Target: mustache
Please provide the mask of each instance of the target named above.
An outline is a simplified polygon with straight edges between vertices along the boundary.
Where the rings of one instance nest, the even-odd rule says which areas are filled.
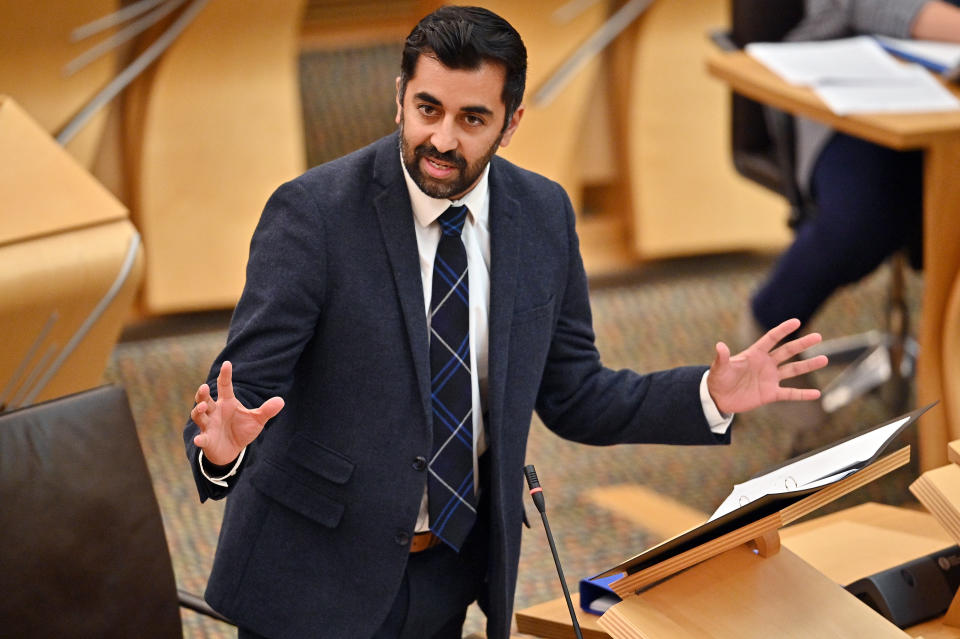
[[[454,150],[443,153],[439,152],[432,144],[426,143],[420,145],[415,148],[415,156],[419,158],[421,157],[435,160],[453,165],[462,170],[466,168],[466,160],[458,153]]]

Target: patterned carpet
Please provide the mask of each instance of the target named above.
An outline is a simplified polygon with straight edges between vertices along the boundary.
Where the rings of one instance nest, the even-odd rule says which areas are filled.
[[[597,573],[661,540],[658,536],[594,504],[585,494],[591,487],[638,483],[700,511],[711,512],[733,485],[768,466],[890,416],[890,389],[883,389],[826,418],[813,405],[768,407],[736,418],[732,446],[678,448],[659,446],[588,447],[559,440],[534,419],[527,456],[536,466],[546,492],[552,528],[572,590],[579,578]],[[226,313],[163,318],[129,328],[114,353],[105,378],[127,388],[162,510],[178,583],[189,591],[202,592],[209,571],[222,513],[222,502],[200,505],[183,451],[181,429],[192,404],[193,393],[225,340]],[[592,297],[598,345],[608,366],[649,370],[691,363],[709,363],[717,338],[737,342],[739,319],[750,292],[771,264],[768,257],[733,255],[653,263],[617,281],[594,282]],[[305,53],[300,59],[306,135],[310,165],[337,156],[394,130],[393,84],[399,57],[396,45],[365,50]],[[882,326],[887,274],[885,270],[833,298],[816,321],[829,338]],[[518,609],[562,595],[537,512],[528,507],[533,528],[525,532],[516,605]],[[907,469],[859,491],[834,508],[870,499],[897,504],[909,498],[905,485],[914,471]],[[222,626],[185,611],[182,618],[187,639],[234,636]],[[907,282],[911,307],[916,312],[922,283],[913,274]],[[467,632],[482,632],[482,616],[474,609],[468,617]],[[836,370],[816,376],[821,386]]]

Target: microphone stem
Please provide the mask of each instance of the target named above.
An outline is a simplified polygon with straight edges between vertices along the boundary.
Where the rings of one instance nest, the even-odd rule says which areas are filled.
[[[583,639],[581,631],[562,569],[560,561],[545,510],[541,512],[541,518],[546,531],[549,544],[557,570],[572,623],[575,634],[577,639]]]

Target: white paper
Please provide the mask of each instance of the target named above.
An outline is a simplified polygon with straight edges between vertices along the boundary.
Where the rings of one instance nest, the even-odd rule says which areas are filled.
[[[807,42],[767,43],[750,43],[745,48],[746,53],[756,59],[791,84],[812,86],[823,83],[844,82],[895,82],[904,72],[903,67],[872,38],[867,35],[836,40]]]
[[[867,35],[837,40],[790,43],[754,43],[746,46],[747,53],[755,58],[789,83],[810,87],[833,112],[842,115],[858,113],[896,113],[950,111],[960,109],[960,101],[927,70],[917,64],[904,64],[885,51],[876,38]],[[938,43],[916,43],[921,45]]]
[[[960,109],[960,101],[925,69],[918,65],[903,65],[910,75],[904,81],[896,83],[821,84],[814,87],[814,91],[833,112],[842,115],[857,113],[884,113],[931,112],[950,111]]]
[[[875,37],[881,44],[885,45],[895,52],[898,52],[937,64],[947,69],[951,69],[960,65],[960,44],[925,40],[903,39],[877,35]]]
[[[735,486],[732,491],[713,514],[708,521],[716,519],[766,495],[778,494],[828,485],[854,473],[860,469],[880,451],[896,433],[900,427],[911,418],[906,417],[879,428],[867,432],[812,455],[808,456]]]

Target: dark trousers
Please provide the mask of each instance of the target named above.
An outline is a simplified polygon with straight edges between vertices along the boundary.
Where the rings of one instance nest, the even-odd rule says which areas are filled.
[[[834,291],[867,275],[898,249],[909,247],[918,255],[922,230],[923,192],[922,152],[898,152],[843,134],[836,134],[826,145],[817,160],[811,179],[811,194],[817,205],[817,214],[798,228],[794,241],[778,262],[766,281],[751,299],[754,317],[763,328],[770,328],[791,317],[797,317],[805,324]]]
[[[411,554],[401,585],[387,617],[372,639],[461,639],[468,606],[483,597],[487,562],[489,508],[487,499],[481,494],[477,520],[459,553],[442,544],[421,552]],[[237,639],[269,639],[240,627]]]

